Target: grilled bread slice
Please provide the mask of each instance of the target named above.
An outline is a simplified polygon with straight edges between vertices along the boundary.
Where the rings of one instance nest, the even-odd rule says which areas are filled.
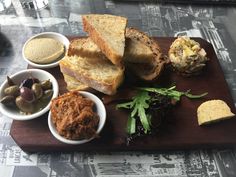
[[[86,85],[78,81],[74,76],[70,76],[66,74],[63,73],[63,76],[65,81],[67,85],[66,89],[70,91],[75,90],[89,90],[89,87]]]
[[[140,78],[148,81],[156,79],[160,74],[163,69],[165,64],[170,61],[163,57],[161,50],[157,42],[149,37],[144,33],[137,30],[133,28],[126,28],[126,45],[124,57],[124,62],[126,67],[132,72]],[[75,55],[86,57],[99,57],[102,59],[106,58],[102,52],[96,44],[89,38],[80,38],[72,41],[69,48],[68,55],[72,56]]]
[[[82,18],[84,31],[86,31],[95,44],[98,46],[105,55],[112,63],[116,65],[120,65],[122,63],[122,59],[124,54],[125,46],[125,31],[127,23],[127,19],[123,17],[105,14],[104,15],[90,14],[88,15],[83,15]]]
[[[127,29],[126,46],[123,60],[126,61],[133,63],[152,63],[154,58],[154,55],[151,49],[143,42],[138,40],[130,34],[135,30],[130,31],[132,30],[128,28]],[[85,57],[97,57],[104,58],[105,56],[96,44],[88,37],[83,37],[85,38],[80,38],[72,40],[70,44],[68,52],[68,56],[72,56],[75,55]]]
[[[134,73],[140,78],[147,81],[151,81],[155,79],[159,76],[165,65],[165,64],[169,62],[167,58],[163,56],[163,55],[159,46],[157,42],[144,33],[136,29],[132,28],[127,28],[126,31],[126,38],[133,42],[130,43],[132,45],[128,44],[125,51],[126,55],[137,56],[139,57],[132,57],[134,58],[129,57],[129,59],[125,59],[125,66]],[[141,58],[142,54],[144,56],[142,60]],[[134,46],[137,49],[133,49]],[[144,48],[141,46],[145,46]]]
[[[144,42],[140,40],[137,39],[136,36],[137,31],[133,30],[135,29],[127,28],[126,31],[126,45],[125,49],[124,60],[125,62],[138,63],[152,63],[154,60],[154,54],[150,47]],[[135,32],[134,33],[134,34],[131,33]]]
[[[67,55],[70,56],[71,56],[75,55],[83,57],[97,57],[104,58],[108,59],[105,56],[96,44],[88,37],[83,37],[85,38],[78,38],[71,41],[69,47]]]
[[[74,55],[75,56],[67,56],[62,59],[59,64],[60,66],[61,72],[75,78],[76,79],[82,83],[94,89],[106,94],[111,95],[115,94],[118,87],[122,82],[124,77],[124,68],[122,67],[116,66],[112,64],[109,60],[104,60],[100,58],[96,57],[93,58],[89,57],[82,57]]]

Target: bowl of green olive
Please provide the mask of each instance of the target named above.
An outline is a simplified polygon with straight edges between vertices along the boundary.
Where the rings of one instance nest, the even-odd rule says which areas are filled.
[[[0,88],[0,112],[4,115],[15,120],[30,120],[39,117],[47,112],[50,108],[50,104],[52,99],[58,96],[59,90],[58,84],[56,79],[51,74],[46,71],[38,69],[28,69],[16,73],[11,76],[7,76],[6,80],[2,84]]]

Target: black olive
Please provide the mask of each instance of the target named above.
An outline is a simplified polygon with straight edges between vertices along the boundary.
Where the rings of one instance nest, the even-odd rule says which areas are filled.
[[[22,87],[26,87],[30,89],[31,89],[32,85],[35,83],[39,83],[39,80],[36,78],[30,77],[32,78],[28,78],[22,81],[20,85],[20,89]]]

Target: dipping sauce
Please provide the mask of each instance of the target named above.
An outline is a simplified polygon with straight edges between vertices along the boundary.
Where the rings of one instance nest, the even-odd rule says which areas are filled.
[[[37,38],[30,40],[26,45],[24,49],[24,54],[27,59],[35,63],[44,64],[50,63],[57,60],[64,52],[64,46],[60,41],[50,38]]]
[[[77,91],[72,91],[67,93],[66,93],[52,100],[51,106],[52,120],[53,124],[55,125],[56,129],[60,135],[68,139],[74,140],[89,139],[97,135],[96,134],[96,133],[99,122],[99,118],[98,114],[94,111],[94,107],[95,105],[93,101],[89,99],[84,97]]]

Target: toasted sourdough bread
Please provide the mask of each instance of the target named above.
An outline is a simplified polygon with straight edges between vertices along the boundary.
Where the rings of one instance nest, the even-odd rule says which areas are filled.
[[[101,60],[101,58],[95,57],[96,58],[86,57],[75,56],[77,55],[73,56],[67,56],[62,59],[59,64],[61,72],[72,77],[73,77],[82,83],[87,85],[88,86],[106,94],[111,95],[115,94],[118,87],[122,82],[124,77],[124,68],[113,65],[109,60]]]
[[[136,38],[136,34],[140,32],[132,28],[127,28],[126,31],[126,45],[125,49],[124,60],[125,62],[138,63],[153,63],[155,57],[153,52],[149,46],[143,41]]]
[[[133,28],[126,28],[126,46],[125,50],[124,59],[125,64],[128,68],[130,70],[134,73],[140,78],[144,80],[152,80],[157,78],[164,67],[164,66],[168,61],[163,56],[160,48],[156,41],[150,38],[145,34]],[[72,41],[70,45],[68,55],[71,56],[76,55],[90,57],[95,57],[97,56],[101,58],[105,58],[102,52],[97,45],[93,43],[93,41],[89,38],[80,38]]]
[[[89,87],[86,85],[78,81],[76,78],[63,73],[62,72],[65,81],[67,85],[66,89],[70,91],[75,90],[89,90]]]
[[[88,37],[83,37],[85,38],[77,38],[71,41],[69,47],[67,55],[70,56],[71,56],[75,55],[83,57],[95,57],[106,58],[105,56],[96,44]]]
[[[93,41],[101,50],[105,55],[112,63],[116,65],[120,65],[121,64],[124,53],[125,45],[125,31],[127,23],[127,19],[123,17],[110,15],[106,14],[102,15],[91,14],[89,15],[83,15],[82,18],[84,31],[88,33],[90,37]]]
[[[146,63],[137,62],[134,64],[135,59],[134,58],[132,59],[126,60],[125,64],[127,68],[133,72],[139,77],[144,80],[150,81],[156,79],[164,68],[164,65],[169,62],[167,58],[163,56],[163,55],[159,46],[157,42],[144,33],[136,29],[132,28],[127,28],[126,33],[126,38],[131,40],[132,41],[136,41],[131,43],[133,43],[137,42],[138,43],[142,43],[138,45],[141,47],[137,47],[137,50],[132,49],[132,45],[127,47],[126,49],[127,53],[138,53],[142,53],[142,49],[141,44],[146,46],[147,47],[152,51],[153,57],[150,56],[150,51],[147,49],[144,50],[144,56],[146,51],[148,52],[148,55],[145,57]]]
[[[154,58],[154,55],[151,49],[141,41],[137,40],[130,35],[130,30],[132,29],[128,28],[126,30],[128,35],[126,39],[126,46],[125,48],[124,59],[122,60],[127,61],[133,63],[152,63]],[[68,56],[72,56],[75,55],[85,57],[96,57],[105,58],[105,56],[96,44],[88,37],[84,37],[86,38],[80,38],[72,40],[70,44],[68,52]]]

